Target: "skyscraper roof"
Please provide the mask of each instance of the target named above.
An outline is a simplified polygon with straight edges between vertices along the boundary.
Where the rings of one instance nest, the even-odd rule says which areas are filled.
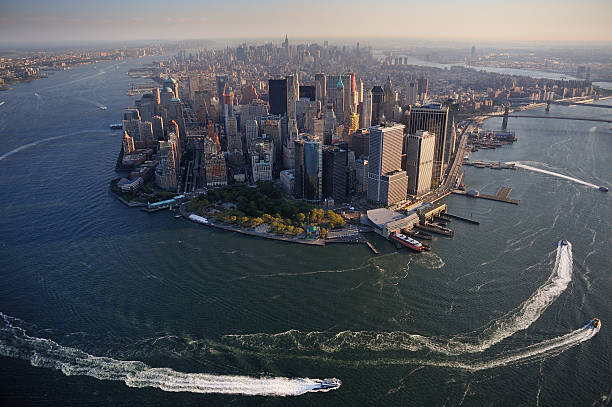
[[[337,89],[338,87],[339,89],[344,87],[341,77],[342,76],[339,76],[339,80],[337,85]]]

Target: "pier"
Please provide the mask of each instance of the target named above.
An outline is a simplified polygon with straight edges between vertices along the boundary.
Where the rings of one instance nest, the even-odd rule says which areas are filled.
[[[367,246],[371,249],[374,254],[379,254],[379,252],[374,246],[371,242],[367,241],[365,242]]]
[[[473,190],[466,191],[460,190],[454,190],[453,192],[454,194],[463,195],[474,198],[479,198],[508,203],[518,205],[520,200],[509,198],[512,188],[508,187],[501,187],[495,195],[481,194],[480,192]]]
[[[477,225],[478,225],[481,223],[478,221],[456,215],[451,214],[447,212],[445,215],[448,217],[459,220]]]

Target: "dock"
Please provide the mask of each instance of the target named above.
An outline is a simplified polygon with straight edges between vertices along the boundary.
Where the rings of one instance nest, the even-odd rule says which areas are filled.
[[[481,223],[478,221],[467,218],[462,217],[457,215],[449,214],[451,213],[446,212],[445,215],[451,218],[456,219],[470,223],[477,225],[478,225]]]
[[[374,246],[371,242],[367,241],[366,240],[366,245],[371,249],[374,254],[379,254],[379,252]]]
[[[501,187],[495,195],[481,194],[480,192],[473,190],[466,191],[460,190],[453,190],[452,193],[466,196],[474,198],[479,198],[508,203],[516,205],[520,204],[520,200],[510,198],[509,195],[513,188],[507,187]]]
[[[479,198],[487,199],[496,201],[509,203],[517,205],[519,204],[520,200],[513,199],[509,198],[510,193],[513,189],[509,187],[501,187],[495,195],[479,194]]]

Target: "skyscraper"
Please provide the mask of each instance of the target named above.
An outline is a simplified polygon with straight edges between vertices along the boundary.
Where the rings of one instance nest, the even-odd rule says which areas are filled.
[[[277,115],[287,115],[287,79],[269,79],[269,94],[270,114]]]
[[[340,76],[336,86],[333,105],[334,105],[334,111],[336,115],[336,120],[339,122],[343,122],[344,118],[344,85]]]
[[[372,123],[372,92],[368,88],[365,92],[361,106],[360,125],[361,128],[366,128],[366,129],[370,127]]]
[[[296,119],[296,103],[299,98],[299,80],[297,72],[293,75],[286,76],[287,98],[287,108],[286,110],[288,119]]]
[[[323,109],[326,103],[326,75],[322,73],[317,73],[319,74],[315,74],[315,99],[318,105],[318,109]]]
[[[369,201],[387,206],[393,206],[406,200],[407,183],[408,181],[406,172],[401,170],[401,162],[403,139],[404,125],[398,124],[386,124],[375,126],[370,128],[370,135],[368,169],[368,192],[367,196]]]
[[[408,134],[406,137],[406,167],[408,178],[408,184],[407,193],[413,195],[421,195],[431,189],[431,184],[435,144],[436,139],[435,135],[426,131],[419,131],[414,134]]]
[[[295,176],[294,193],[297,198],[301,198],[310,201],[320,201],[322,198],[322,144],[318,141],[306,136],[295,142]]]
[[[251,162],[253,178],[253,182],[262,181],[271,181],[273,174],[273,147],[271,141],[259,138],[253,141],[253,147],[251,151]]]
[[[337,201],[346,201],[349,195],[349,173],[348,150],[346,144],[342,144],[335,146],[327,146],[323,148],[323,197],[328,198],[330,197]]]
[[[226,75],[216,75],[217,93],[217,97],[220,104],[224,103],[223,102],[223,97],[226,84],[228,84],[228,76]]]
[[[411,107],[409,111],[407,134],[414,134],[420,130],[429,132],[435,134],[436,138],[434,156],[432,176],[432,182],[435,186],[440,182],[443,176],[445,151],[446,145],[447,129],[448,107],[444,108],[439,104],[431,104],[421,107]]]
[[[378,125],[384,115],[383,106],[384,97],[384,93],[383,89],[379,86],[374,86],[371,91],[372,95],[372,112],[371,125]]]
[[[418,88],[417,81],[413,80],[410,80],[407,85],[406,100],[406,104],[411,106],[416,104],[418,95]]]

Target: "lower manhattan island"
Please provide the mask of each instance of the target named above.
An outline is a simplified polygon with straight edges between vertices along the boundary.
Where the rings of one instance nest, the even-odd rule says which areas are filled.
[[[295,36],[281,33],[231,39],[102,41],[87,37],[77,44],[58,36],[57,44],[9,41],[0,46],[0,179],[2,184],[0,230],[0,350],[3,405],[415,405],[608,405],[612,398],[609,323],[612,313],[607,294],[612,287],[608,273],[612,239],[612,51],[611,43],[518,42],[464,40],[388,39],[356,35],[351,38]],[[163,19],[168,29],[206,24],[189,16]],[[76,15],[63,21],[64,30],[81,30]],[[12,4],[6,13],[29,25]],[[45,27],[60,23],[42,18],[35,23]],[[93,21],[90,30],[106,30]]]

